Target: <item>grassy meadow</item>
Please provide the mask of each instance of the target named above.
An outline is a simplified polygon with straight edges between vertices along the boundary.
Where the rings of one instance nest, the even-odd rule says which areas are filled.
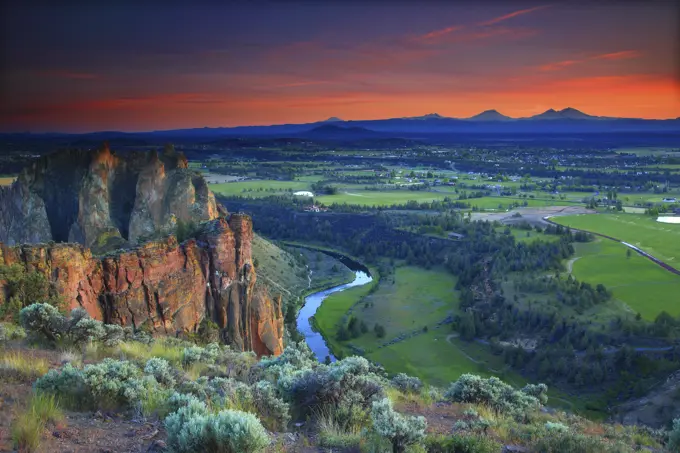
[[[649,216],[621,213],[623,214],[598,214],[594,215],[588,214],[572,216],[555,217],[553,220],[563,225],[611,236],[631,244],[660,259],[675,267],[680,266],[680,225],[676,225],[657,222],[655,218]]]
[[[575,278],[593,284],[602,283],[613,292],[614,300],[622,303],[635,313],[640,313],[645,320],[653,321],[660,312],[665,311],[674,316],[680,315],[680,304],[678,304],[678,294],[680,294],[680,276],[672,274],[646,258],[634,252],[628,256],[626,246],[604,238],[600,238],[593,242],[575,244],[575,257],[572,264],[572,272]]]

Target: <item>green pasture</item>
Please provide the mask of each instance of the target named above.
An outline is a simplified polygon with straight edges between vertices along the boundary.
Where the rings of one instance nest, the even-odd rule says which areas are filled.
[[[680,224],[670,224],[657,222],[656,218],[643,215],[621,213],[619,214],[588,214],[556,217],[551,220],[563,225],[611,236],[631,244],[660,259],[675,267],[680,267]]]
[[[340,188],[340,192],[335,195],[323,195],[314,198],[325,205],[330,205],[334,203],[343,204],[343,203],[356,205],[369,206],[389,206],[395,204],[405,204],[409,201],[426,202],[430,202],[436,200],[442,200],[449,195],[423,191],[414,191],[401,189],[386,191],[374,191],[358,189],[344,191],[347,189]]]
[[[629,257],[627,253],[627,246],[604,238],[600,238],[593,242],[575,244],[575,256],[572,265],[572,272],[575,278],[595,285],[601,283],[613,292],[614,303],[621,302],[634,313],[640,313],[645,320],[653,321],[663,310],[674,316],[680,315],[680,305],[678,297],[680,293],[680,276],[671,273],[644,257],[632,251]]]
[[[264,180],[254,180],[252,181],[245,181],[215,184],[210,185],[210,189],[217,194],[225,196],[240,196],[256,198],[269,196],[275,194],[288,193],[292,190],[293,191],[310,190],[310,184],[303,181],[286,181]]]

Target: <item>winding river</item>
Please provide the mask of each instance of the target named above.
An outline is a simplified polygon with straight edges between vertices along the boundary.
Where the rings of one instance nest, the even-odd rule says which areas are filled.
[[[304,336],[307,343],[319,361],[324,361],[327,356],[333,361],[336,360],[330,351],[321,333],[314,331],[311,325],[310,320],[325,299],[331,294],[339,292],[350,288],[367,284],[373,280],[368,269],[364,265],[337,253],[320,250],[318,250],[339,260],[351,270],[355,272],[355,277],[352,282],[334,287],[308,295],[305,299],[305,303],[298,313],[297,322],[297,328],[300,334]]]

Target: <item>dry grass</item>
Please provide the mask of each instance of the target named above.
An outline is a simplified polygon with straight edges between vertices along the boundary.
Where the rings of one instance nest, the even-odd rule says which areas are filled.
[[[34,356],[33,354],[26,352],[10,351],[0,352],[0,377],[5,379],[28,380],[33,380],[47,373],[49,369],[49,363],[46,359]]]
[[[37,451],[40,445],[42,435],[48,423],[56,423],[63,420],[64,416],[54,396],[42,394],[34,394],[28,404],[26,409],[18,415],[12,424],[11,431],[13,446],[21,451],[28,452]]]
[[[79,368],[82,364],[82,354],[77,351],[69,349],[61,352],[59,358],[59,362],[63,365],[69,363]]]
[[[171,364],[176,366],[181,363],[183,348],[175,345],[169,345],[164,342],[162,338],[149,345],[138,342],[122,342],[119,346],[119,350],[126,359],[134,360],[145,361],[152,357],[157,357],[165,359]]]

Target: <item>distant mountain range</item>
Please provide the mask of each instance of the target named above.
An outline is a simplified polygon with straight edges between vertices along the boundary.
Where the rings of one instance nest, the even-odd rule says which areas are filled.
[[[111,138],[162,138],[172,139],[176,137],[198,140],[206,140],[240,136],[245,137],[279,137],[345,140],[397,137],[420,138],[424,136],[436,136],[456,134],[556,134],[660,132],[680,133],[680,118],[663,120],[651,119],[604,117],[590,115],[570,107],[558,111],[551,109],[533,116],[522,118],[512,118],[502,114],[496,110],[488,110],[468,118],[454,118],[432,113],[421,116],[372,120],[345,121],[335,116],[315,123],[277,125],[182,129],[131,133],[115,132],[97,132],[86,134],[40,134],[44,136],[63,137],[77,135],[88,139]],[[12,134],[20,137],[27,134]]]

